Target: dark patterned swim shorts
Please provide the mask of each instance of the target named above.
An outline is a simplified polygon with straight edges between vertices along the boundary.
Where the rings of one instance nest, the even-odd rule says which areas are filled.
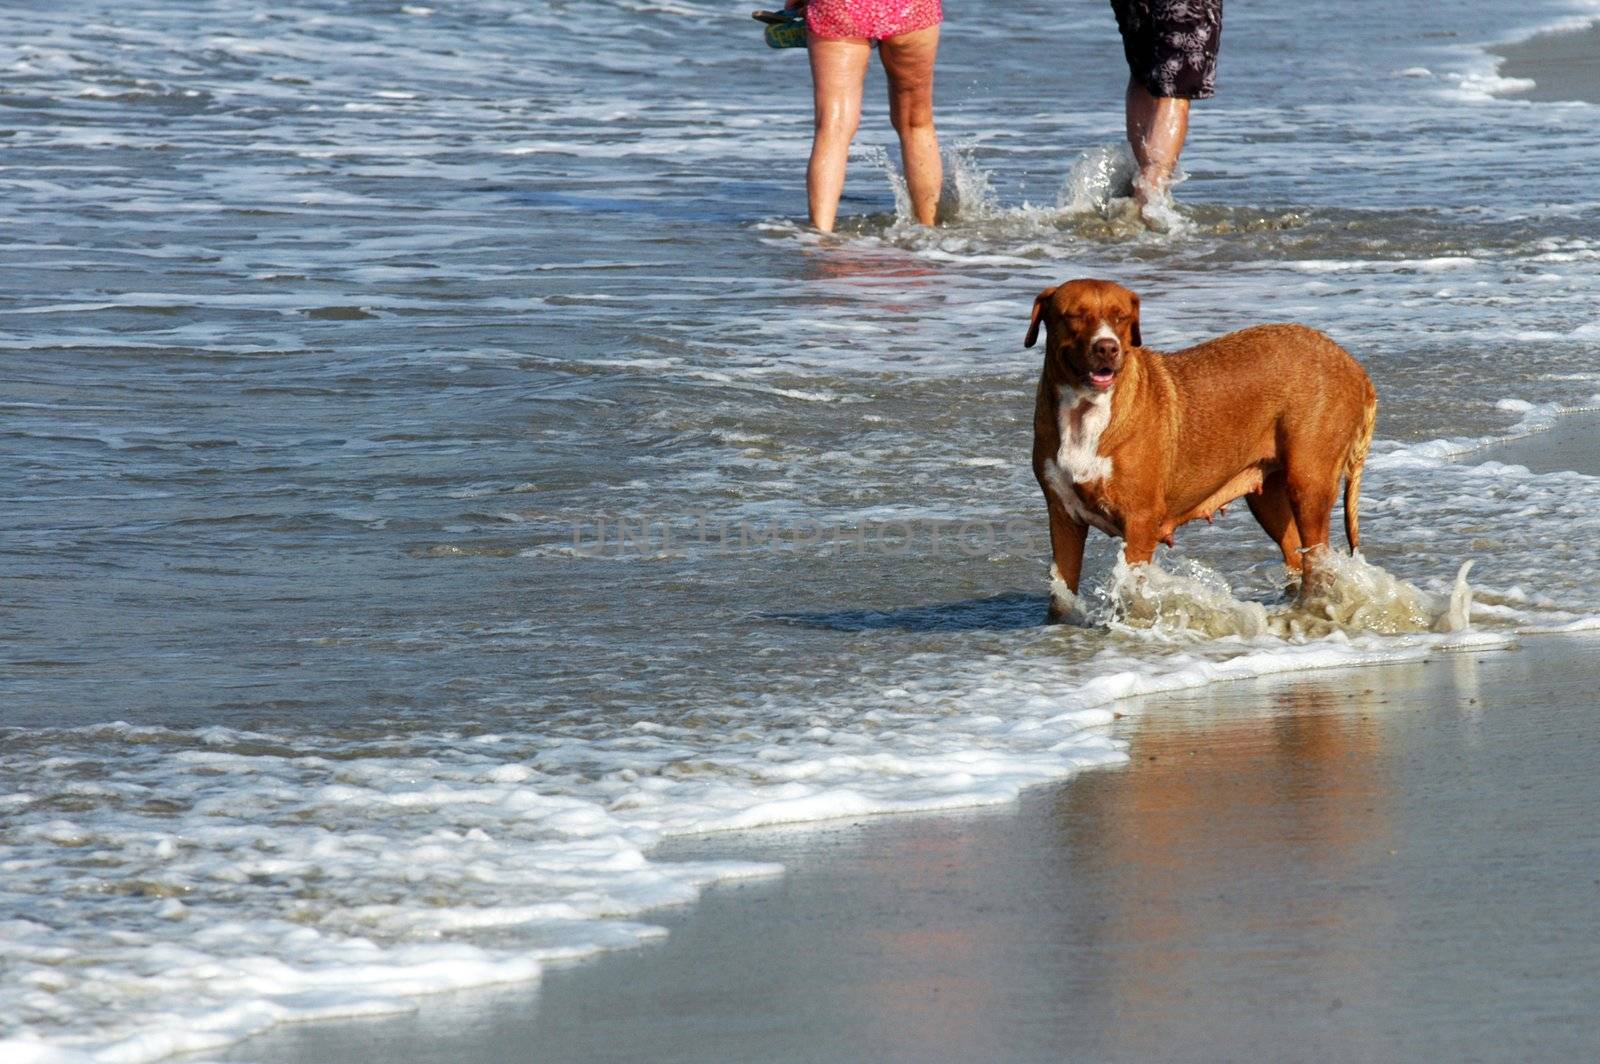
[[[1222,25],[1222,0],[1111,0],[1132,77],[1156,97],[1206,98],[1212,96]]]

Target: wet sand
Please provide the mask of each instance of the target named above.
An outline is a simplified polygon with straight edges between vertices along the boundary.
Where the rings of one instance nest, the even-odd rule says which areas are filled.
[[[1599,633],[1530,637],[1506,651],[1440,653],[1420,662],[1221,685],[1186,696],[1131,701],[1115,730],[1129,745],[1130,762],[1026,794],[1016,806],[964,814],[885,818],[675,840],[661,856],[774,860],[789,868],[782,878],[715,887],[695,906],[652,914],[671,936],[647,947],[551,968],[540,984],[431,997],[412,1015],[281,1028],[210,1059],[276,1064],[375,1061],[397,1064],[652,1061],[1216,1061],[1221,1060],[1574,1061],[1600,1045],[1600,801]],[[1481,451],[1475,458],[1600,475],[1600,415],[1563,417],[1549,431]]]
[[[1525,467],[1534,473],[1543,474],[1572,469],[1590,475],[1600,475],[1600,412],[1584,411],[1559,418],[1549,429],[1487,448],[1462,458],[1462,462],[1471,463],[1491,460]]]
[[[1130,743],[1130,763],[1027,794],[1018,806],[986,813],[895,818],[679,841],[671,855],[774,859],[790,867],[786,877],[713,889],[698,906],[657,915],[673,932],[663,943],[551,970],[541,985],[433,999],[408,1018],[285,1028],[237,1048],[226,1060],[439,1062],[695,1060],[792,1061],[1575,1060],[1600,1041],[1600,820],[1600,723],[1592,694],[1600,684],[1600,635],[1535,637],[1508,651],[1437,654],[1425,662],[1221,686],[1186,697],[1132,704],[1118,731]]]
[[[1515,44],[1496,46],[1493,51],[1504,58],[1498,73],[1507,78],[1531,79],[1537,84],[1530,90],[1505,94],[1510,98],[1538,101],[1582,101],[1600,104],[1600,65],[1593,60],[1600,51],[1600,21],[1580,30],[1542,34]]]

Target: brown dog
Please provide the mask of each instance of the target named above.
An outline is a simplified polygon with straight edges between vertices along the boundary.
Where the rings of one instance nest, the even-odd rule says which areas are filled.
[[[1167,356],[1141,347],[1138,295],[1114,283],[1084,279],[1046,289],[1036,298],[1024,346],[1033,347],[1042,320],[1047,328],[1046,353],[1036,401],[1033,469],[1047,500],[1053,557],[1051,618],[1058,619],[1069,609],[1079,586],[1085,538],[1090,526],[1124,539],[1127,564],[1147,562],[1178,526],[1200,516],[1207,519],[1241,496],[1307,589],[1318,550],[1325,550],[1340,479],[1344,480],[1345,533],[1352,552],[1360,545],[1356,501],[1376,415],[1376,392],[1361,366],[1327,336],[1301,325],[1279,324],[1250,327]]]

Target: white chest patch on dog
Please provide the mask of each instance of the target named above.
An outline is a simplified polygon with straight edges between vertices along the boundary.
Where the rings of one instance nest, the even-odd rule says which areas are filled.
[[[1106,516],[1088,506],[1075,490],[1073,478],[1065,474],[1055,460],[1047,459],[1044,465],[1044,471],[1055,496],[1071,519],[1081,525],[1094,528],[1114,537],[1121,536],[1121,531]]]
[[[1112,475],[1112,460],[1098,453],[1100,438],[1110,419],[1112,388],[1101,393],[1065,392],[1058,405],[1058,430],[1060,442],[1056,459],[1057,468],[1073,483],[1087,483],[1107,479]]]

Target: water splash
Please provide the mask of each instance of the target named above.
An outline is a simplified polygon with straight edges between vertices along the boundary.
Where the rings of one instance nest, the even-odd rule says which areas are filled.
[[[1447,632],[1464,631],[1470,623],[1473,592],[1466,578],[1473,564],[1471,559],[1462,564],[1458,571],[1453,587],[1448,599],[1447,609],[1436,621],[1434,627],[1436,631]]]
[[[1275,632],[1285,638],[1317,638],[1337,631],[1352,634],[1367,632],[1397,634],[1433,631],[1438,619],[1448,612],[1449,604],[1367,561],[1361,554],[1348,555],[1330,550],[1318,559],[1318,576],[1312,589],[1275,617]]]
[[[1097,146],[1084,151],[1073,164],[1057,197],[1057,209],[1066,214],[1097,214],[1103,216],[1110,214],[1114,201],[1131,199],[1137,167],[1130,148],[1124,141],[1114,144]]]
[[[851,163],[868,171],[881,171],[894,199],[893,211],[839,217],[839,233],[880,239],[913,250],[932,249],[957,254],[1010,250],[1042,241],[1077,240],[1096,243],[1136,242],[1148,246],[1182,243],[1174,238],[1274,231],[1304,225],[1304,219],[1295,212],[1263,213],[1260,209],[1188,204],[1180,211],[1168,196],[1141,212],[1131,196],[1136,168],[1129,146],[1121,143],[1095,146],[1078,157],[1053,205],[1004,204],[993,186],[993,173],[978,163],[975,146],[944,147],[944,177],[939,206],[940,225],[931,229],[917,223],[896,151],[876,144],[854,147]],[[1180,170],[1173,184],[1186,177]]]
[[[1141,208],[1134,200],[1135,186],[1141,181],[1138,165],[1128,144],[1119,142],[1090,148],[1081,154],[1071,168],[1057,198],[1057,209],[1062,215],[1075,216],[1089,215],[1164,234],[1184,233],[1193,228],[1193,224],[1178,211],[1170,191],[1189,176],[1180,168],[1174,172],[1166,188]]]
[[[1236,599],[1223,576],[1195,560],[1182,561],[1170,571],[1152,563],[1130,566],[1119,555],[1109,585],[1097,591],[1101,613],[1113,629],[1144,632],[1165,639],[1185,640],[1233,637],[1253,638],[1271,633],[1273,625],[1263,604]]]
[[[937,215],[942,225],[974,222],[994,218],[1002,212],[991,184],[991,172],[978,166],[971,148],[942,147],[943,177]],[[901,168],[884,147],[872,145],[860,147],[859,153],[865,164],[882,169],[895,200],[895,227],[918,226],[908,187]]]
[[[1279,605],[1238,599],[1222,575],[1194,560],[1182,561],[1169,571],[1153,563],[1130,566],[1119,557],[1109,583],[1094,594],[1099,603],[1086,616],[1117,630],[1139,632],[1170,640],[1273,637],[1298,642],[1335,634],[1451,632],[1465,630],[1471,620],[1472,591],[1465,578],[1472,563],[1463,564],[1448,596],[1435,596],[1399,578],[1361,556],[1331,552],[1322,559],[1317,584],[1304,596],[1295,595]]]
[[[1135,208],[1140,221],[1153,232],[1165,234],[1183,234],[1192,230],[1195,226],[1179,212],[1171,193],[1171,188],[1185,178],[1185,174],[1178,170],[1168,186],[1143,205]],[[1142,183],[1142,178],[1135,181]]]
[[[879,145],[862,145],[852,148],[853,154],[858,154],[866,165],[881,170],[886,178],[894,198],[895,225],[916,224],[915,218],[908,186],[899,166],[891,158],[885,148]]]
[[[972,149],[951,147],[943,150],[944,181],[940,199],[939,216],[944,223],[980,221],[997,217],[1002,211],[991,183],[991,172],[978,167]]]

